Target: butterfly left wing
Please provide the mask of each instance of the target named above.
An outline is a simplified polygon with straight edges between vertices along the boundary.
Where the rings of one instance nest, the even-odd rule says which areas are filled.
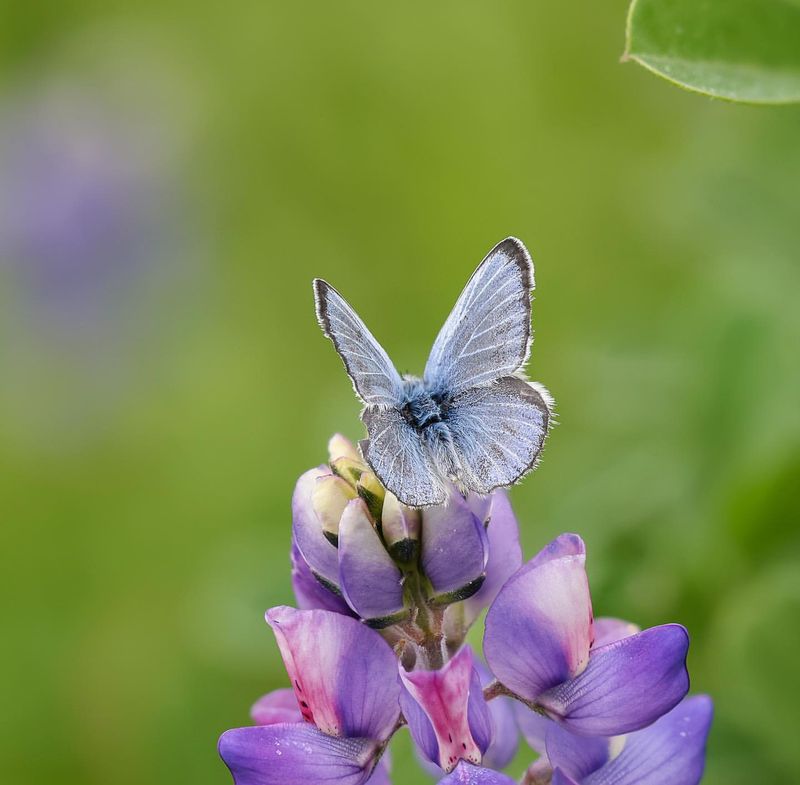
[[[460,469],[456,482],[468,489],[486,495],[496,488],[513,484],[535,466],[543,446],[551,421],[551,398],[544,388],[513,376],[504,376],[495,383],[472,388],[455,396],[448,408],[447,417],[455,455]]]
[[[385,487],[407,506],[418,507],[443,504],[446,499],[445,485],[418,433],[408,424],[398,408],[370,406],[361,414],[370,438],[360,443],[362,453]]]
[[[325,335],[330,338],[343,361],[358,396],[366,405],[398,406],[402,399],[402,380],[386,353],[354,310],[332,286],[322,279],[315,279],[313,283],[318,321]]]
[[[534,286],[534,277],[532,261],[523,243],[515,238],[507,238],[492,249],[472,275],[437,337],[425,367],[424,380],[429,392],[452,396],[471,388],[518,372],[527,360],[531,337],[530,321],[531,311],[531,293]]]

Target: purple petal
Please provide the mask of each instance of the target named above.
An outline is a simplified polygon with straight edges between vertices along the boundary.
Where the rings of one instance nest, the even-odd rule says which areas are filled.
[[[553,773],[551,785],[581,785],[566,774],[561,769],[556,769]]]
[[[507,697],[498,697],[488,702],[491,725],[490,741],[483,755],[483,764],[489,768],[502,769],[509,764],[516,754],[519,744],[519,732],[515,715],[515,706],[522,705]],[[478,658],[474,658],[474,666],[480,677],[480,683],[482,687],[488,686],[494,679],[491,673]],[[481,747],[481,743],[476,736],[476,729],[472,727],[473,736]],[[471,690],[470,698],[471,702],[473,698],[473,690]]]
[[[250,714],[253,721],[256,725],[269,725],[302,722],[303,718],[293,689],[285,688],[273,691],[263,696],[252,706]]]
[[[386,753],[376,766],[371,776],[367,781],[366,785],[391,785],[391,780],[389,774],[388,757],[388,753]]]
[[[464,646],[442,669],[434,671],[419,670],[408,672],[400,666],[400,675],[406,694],[401,699],[404,713],[414,740],[428,757],[449,773],[461,758],[479,764],[489,739],[490,723],[488,710],[473,663],[472,651]],[[420,708],[429,721],[426,726],[413,702]],[[483,745],[483,750],[473,735],[473,726]],[[435,744],[431,744],[431,732],[435,739]]]
[[[299,611],[285,606],[271,609],[265,616],[272,627],[304,718],[315,723],[320,730],[331,735],[385,740],[391,733],[398,718],[400,686],[397,677],[396,659],[391,649],[379,634],[353,619],[323,610]]]
[[[467,708],[468,723],[471,735],[484,758],[491,744],[495,730],[494,716],[489,705],[484,697],[481,679],[475,663],[476,659],[472,656],[473,667],[470,679],[469,694]]]
[[[579,782],[583,782],[584,778],[603,767],[609,760],[612,754],[611,739],[607,737],[593,737],[579,736],[572,733],[555,723],[551,723],[546,736],[546,753],[552,767],[557,768]]]
[[[384,547],[369,515],[366,503],[360,498],[348,503],[341,518],[339,536],[340,581],[343,593],[349,605],[363,618],[370,622],[370,626],[382,627],[397,621],[399,617],[407,615],[407,611],[404,607],[402,574]]]
[[[684,701],[650,726],[626,737],[624,746],[620,754],[614,758],[600,771],[587,778],[584,785],[697,785],[702,778],[705,762],[705,747],[713,713],[712,701],[706,696],[695,696]]]
[[[470,596],[475,593],[483,581],[488,555],[488,538],[483,525],[472,513],[464,498],[458,493],[452,492],[446,505],[426,508],[422,512],[421,564],[433,588],[433,599],[443,602],[452,602]]]
[[[292,571],[291,576],[292,584],[298,607],[303,610],[320,609],[340,613],[345,615],[354,616],[353,612],[342,597],[326,587],[316,578],[300,553],[293,538],[291,554]]]
[[[486,768],[479,767],[465,762],[461,762],[454,771],[444,778],[439,781],[438,785],[516,785],[513,779],[502,773]]]
[[[515,720],[514,707],[515,703],[511,698],[501,697],[493,700],[489,703],[489,707],[494,729],[492,740],[483,757],[483,763],[490,768],[502,769],[509,765],[516,755],[519,745],[519,731]]]
[[[484,526],[487,526],[491,517],[491,509],[495,493],[494,492],[484,496],[479,495],[471,491],[466,497],[467,504],[472,512]],[[498,492],[506,492],[502,490]]]
[[[339,567],[337,548],[324,536],[322,526],[313,508],[312,497],[316,481],[320,477],[331,475],[327,467],[318,467],[304,473],[297,482],[292,499],[292,514],[293,538],[304,560],[315,574],[334,587],[338,585]]]
[[[600,648],[601,647],[638,633],[641,631],[640,627],[632,623],[619,619],[608,617],[601,617],[594,620],[594,639],[593,648]]]
[[[580,556],[585,558],[586,552],[585,545],[582,539],[579,535],[571,533],[564,533],[556,538],[547,545],[534,557],[529,561],[526,567],[529,570],[539,566],[549,561],[567,556]]]
[[[219,740],[219,753],[231,772],[236,785],[307,785],[312,782],[334,785],[360,785],[368,779],[378,752],[377,742],[366,739],[341,739],[326,735],[307,723],[297,723],[242,728],[226,731]]]
[[[676,623],[655,627],[592,651],[588,666],[581,674],[539,697],[538,702],[556,719],[578,734],[610,736],[631,732],[646,726],[671,709],[687,694],[689,682],[685,661],[690,641],[686,629]]]
[[[520,703],[514,703],[516,721],[519,729],[529,746],[542,756],[546,753],[546,737],[549,729],[556,724],[553,720],[531,709],[527,705]]]
[[[583,555],[569,555],[545,561],[532,569],[527,564],[503,587],[487,613],[484,638],[484,654],[491,669],[499,681],[521,698],[533,702],[545,691],[579,674],[588,662],[592,631],[592,611]]]
[[[367,781],[366,785],[392,785],[392,781],[389,777],[389,773],[381,760],[372,772],[372,776]]]
[[[403,715],[406,721],[422,766],[433,776],[437,776],[437,772],[441,774],[441,769],[438,765],[439,755],[439,747],[436,733],[427,714],[407,690],[403,689],[400,696],[400,703]]]
[[[485,571],[486,577],[479,591],[464,602],[463,621],[466,629],[471,625],[483,609],[489,605],[506,582],[522,565],[522,551],[519,540],[519,527],[506,491],[498,491],[486,498],[490,505],[484,512],[489,521],[487,529],[488,545],[488,559]],[[469,500],[471,508],[475,509],[475,503]],[[482,522],[486,517],[478,517]]]

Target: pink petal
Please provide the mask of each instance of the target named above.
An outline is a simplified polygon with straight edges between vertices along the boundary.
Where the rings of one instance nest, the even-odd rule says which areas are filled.
[[[300,611],[284,606],[271,609],[265,616],[272,627],[304,718],[329,735],[355,737],[383,740],[389,736],[399,716],[399,692],[396,659],[389,645],[374,631],[354,619],[324,610]]]
[[[434,671],[421,670],[408,672],[401,667],[400,674],[404,687],[416,706],[412,705],[407,695],[401,698],[404,709],[408,715],[422,710],[428,719],[438,747],[438,764],[447,772],[451,772],[461,758],[477,765],[481,762],[483,750],[479,748],[471,732],[468,713],[471,689],[480,691],[480,682],[473,666],[472,651],[464,646],[442,669]],[[433,751],[430,738],[417,740],[419,744],[429,754]],[[412,735],[419,736],[420,721],[412,722],[409,716]],[[487,714],[488,723],[488,708],[483,701]],[[479,696],[482,702],[482,692]]]

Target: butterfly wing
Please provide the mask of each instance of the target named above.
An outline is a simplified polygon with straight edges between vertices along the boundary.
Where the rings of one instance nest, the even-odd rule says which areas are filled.
[[[512,484],[534,467],[543,446],[551,421],[551,402],[549,394],[543,388],[513,376],[504,376],[494,383],[470,389],[457,395],[450,404],[447,417],[455,454],[460,470],[457,482],[480,494],[487,494],[496,488]]]
[[[429,453],[416,431],[407,423],[399,409],[370,406],[363,412],[362,417],[369,434],[369,439],[360,443],[362,453],[381,481],[400,501],[409,506],[418,507],[442,504],[446,501],[446,492],[443,480],[433,464]]]
[[[432,392],[455,395],[468,389],[517,372],[527,361],[531,337],[530,320],[531,311],[530,298],[534,283],[533,265],[525,246],[516,238],[508,238],[493,248],[472,275],[436,339],[425,368],[424,377],[427,388]]]
[[[313,283],[318,321],[326,337],[330,338],[343,361],[358,396],[366,405],[398,405],[402,399],[402,381],[388,356],[360,318],[339,293],[323,279],[315,279]]]

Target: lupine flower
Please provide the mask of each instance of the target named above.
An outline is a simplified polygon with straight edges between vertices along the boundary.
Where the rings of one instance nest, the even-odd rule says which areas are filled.
[[[439,781],[438,785],[516,785],[513,779],[502,773],[490,769],[477,767],[462,761],[453,772],[443,779]]]
[[[483,765],[493,769],[502,769],[511,762],[517,750],[519,735],[512,700],[505,696],[497,697],[487,704],[483,697],[483,689],[493,681],[489,670],[474,655],[469,647],[465,646],[439,671],[419,671],[409,674],[401,670],[401,677],[408,695],[401,694],[401,705],[417,746],[419,762],[427,772],[438,779],[443,773],[455,767],[459,759]],[[475,755],[475,747],[479,748],[480,756]],[[471,736],[475,746],[466,741]]]
[[[280,606],[267,612],[267,621],[273,629],[292,685],[300,718],[286,707],[286,692],[259,702],[253,710],[256,718],[289,720],[228,731],[220,737],[219,752],[233,774],[236,785],[305,785],[310,782],[343,785],[361,785],[370,778],[396,726],[400,713],[396,658],[378,634],[353,619],[326,610],[300,611]]]
[[[273,691],[261,697],[251,708],[251,718],[256,725],[275,725],[285,723],[301,723],[304,719],[302,712],[298,704],[294,688],[281,688]],[[368,785],[389,785],[389,753],[385,753],[367,781]]]
[[[486,580],[489,543],[486,524],[493,505],[493,497],[466,499],[453,487],[447,505],[417,510],[406,507],[384,488],[345,437],[335,436],[329,444],[330,463],[307,471],[298,481],[293,498],[293,537],[297,556],[305,562],[310,573],[330,592],[343,598],[352,611],[376,629],[413,620],[412,609],[420,604],[444,607],[477,594]],[[492,573],[502,572],[506,561],[498,556],[498,567]],[[475,604],[469,607],[470,623],[475,615]],[[516,531],[515,520],[504,525]]]
[[[622,737],[609,738],[576,736],[551,721],[545,737],[545,756],[539,770],[552,772],[552,785],[697,785],[701,780],[704,768],[706,742],[713,714],[712,701],[706,696],[701,695],[688,698],[647,728]],[[538,780],[525,778],[526,784],[530,785]]]
[[[453,489],[447,505],[417,511],[403,506],[381,486],[350,442],[336,436],[330,442],[330,462],[301,476],[293,498],[292,581],[301,611],[281,607],[267,612],[293,687],[264,695],[251,709],[256,726],[229,731],[220,738],[220,751],[239,785],[298,785],[309,782],[343,785],[389,785],[384,753],[394,732],[407,725],[423,767],[439,779],[439,785],[512,785],[513,780],[499,771],[514,757],[520,731],[541,757],[525,773],[523,785],[694,785],[701,775],[711,710],[708,698],[683,699],[689,687],[685,663],[689,637],[681,625],[669,624],[645,630],[615,618],[593,618],[582,539],[574,534],[561,535],[523,566],[518,527],[505,492],[485,498],[465,497]],[[488,669],[464,642],[468,629],[487,605],[483,652]]]
[[[567,534],[556,539],[507,581],[487,613],[483,650],[489,667],[506,692],[579,734],[611,736],[645,727],[674,706],[687,694],[689,682],[685,663],[689,641],[686,629],[673,623],[656,627],[596,647],[591,601],[585,569],[585,546],[579,536]]]
[[[479,675],[474,665],[471,649],[465,646],[440,669],[407,671],[401,667],[400,674],[404,689],[400,698],[402,710],[414,740],[425,757],[430,761],[437,764],[446,772],[452,771],[461,759],[479,765],[491,741],[492,725],[489,709],[484,697]]]

